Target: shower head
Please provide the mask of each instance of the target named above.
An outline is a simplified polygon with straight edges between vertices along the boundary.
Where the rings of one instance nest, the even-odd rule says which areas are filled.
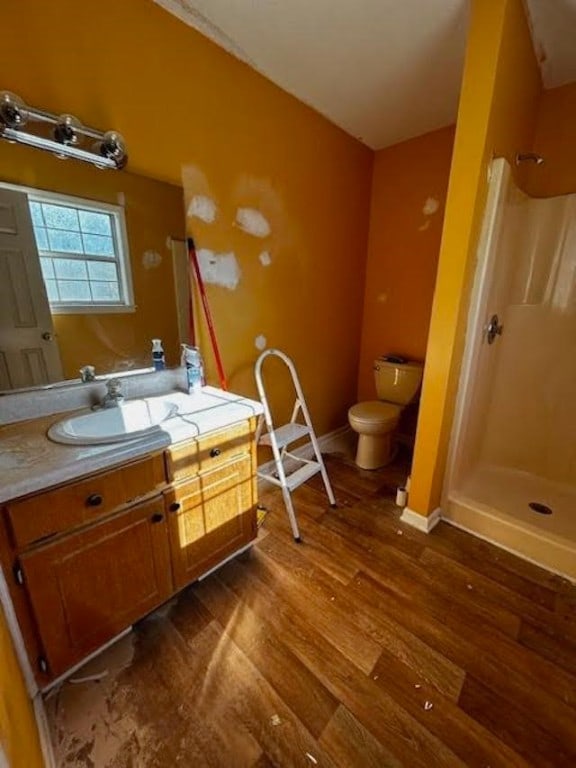
[[[541,156],[534,153],[517,153],[515,159],[516,166],[526,162],[532,162],[538,165],[544,163],[544,158]]]

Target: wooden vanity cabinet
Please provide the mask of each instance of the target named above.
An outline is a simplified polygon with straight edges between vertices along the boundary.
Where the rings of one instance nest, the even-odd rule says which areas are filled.
[[[41,686],[63,673],[172,596],[176,592],[251,543],[257,536],[256,515],[257,494],[256,475],[255,419],[251,419],[168,448],[163,454],[151,455],[115,468],[3,505],[0,529],[0,561],[6,574],[12,573],[9,587],[31,662]]]
[[[173,592],[165,518],[162,496],[137,505],[101,522],[25,552],[18,559],[50,672],[56,677],[170,597]]]

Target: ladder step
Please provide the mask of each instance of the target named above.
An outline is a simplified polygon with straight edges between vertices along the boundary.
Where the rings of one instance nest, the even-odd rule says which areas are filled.
[[[271,434],[275,436],[277,444],[280,449],[289,444],[309,434],[312,430],[306,425],[294,423],[290,423],[275,429],[271,433],[267,433],[260,438],[259,444],[271,446]]]
[[[286,486],[289,491],[293,491],[321,470],[321,465],[317,462],[308,462],[294,472],[285,475],[286,482]],[[258,471],[256,476],[282,488],[282,484],[278,476],[260,471]]]
[[[289,490],[293,491],[321,470],[321,465],[317,462],[310,462],[297,470],[286,477],[286,484]]]

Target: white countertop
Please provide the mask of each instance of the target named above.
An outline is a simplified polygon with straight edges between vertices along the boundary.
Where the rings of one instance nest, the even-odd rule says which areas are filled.
[[[0,428],[0,503],[43,490],[59,484],[119,465],[178,443],[262,414],[263,408],[259,402],[228,392],[207,386],[198,394],[190,395],[177,391],[167,393],[158,397],[178,405],[178,413],[160,425],[159,429],[142,438],[110,444],[90,445],[63,445],[52,442],[45,436],[48,428],[64,416],[51,416],[30,421],[11,424]]]

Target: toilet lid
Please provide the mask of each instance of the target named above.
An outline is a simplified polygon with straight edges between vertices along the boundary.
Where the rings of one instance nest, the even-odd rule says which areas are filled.
[[[397,420],[401,412],[402,408],[397,405],[380,401],[367,401],[356,404],[349,409],[349,415],[362,422],[373,423],[384,423]]]

